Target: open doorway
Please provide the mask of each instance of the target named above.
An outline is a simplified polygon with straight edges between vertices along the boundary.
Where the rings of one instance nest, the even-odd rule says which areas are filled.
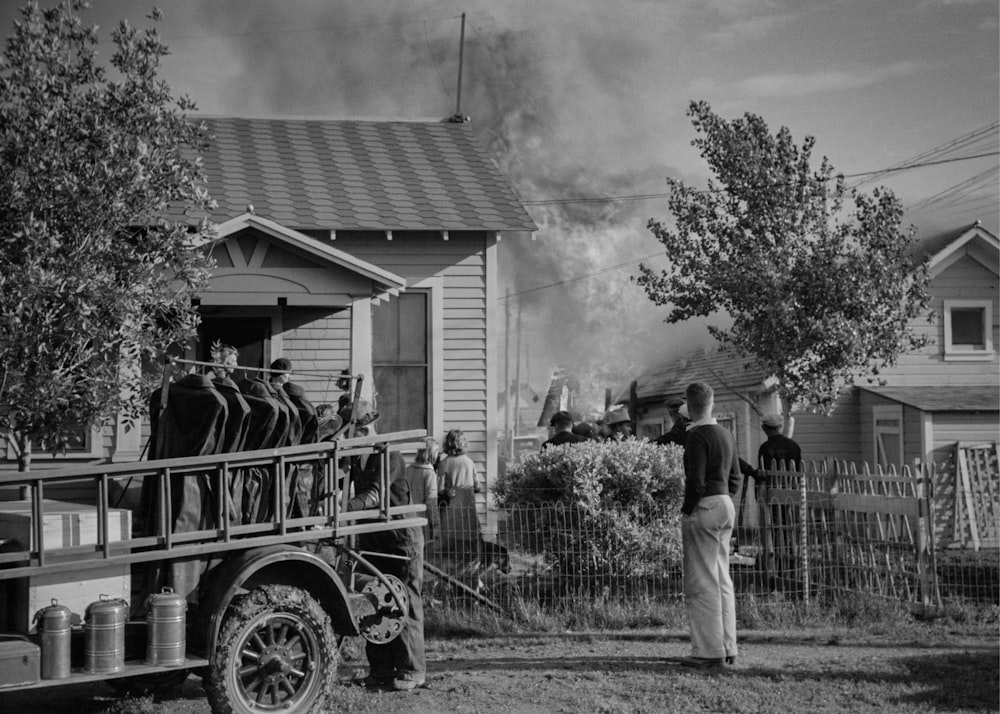
[[[199,361],[211,361],[211,346],[216,341],[234,346],[238,351],[238,364],[250,367],[266,367],[265,360],[270,353],[271,321],[270,317],[230,317],[218,315],[214,316],[203,316],[199,331],[197,357]],[[238,379],[246,376],[238,373]]]

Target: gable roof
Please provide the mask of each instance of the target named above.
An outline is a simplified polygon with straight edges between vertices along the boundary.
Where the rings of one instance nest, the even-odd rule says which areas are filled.
[[[661,401],[672,396],[683,396],[688,383],[703,381],[713,385],[717,392],[721,389],[752,392],[766,389],[764,382],[769,375],[761,368],[752,364],[748,366],[729,352],[715,348],[692,351],[680,358],[662,364],[636,379],[636,396],[638,401],[647,403]]]
[[[866,391],[921,410],[934,412],[943,411],[953,412],[960,411],[1000,411],[1000,393],[995,386],[918,386],[916,387],[861,387]]]
[[[575,411],[575,398],[579,390],[580,384],[576,377],[568,373],[564,366],[558,366],[554,372],[550,382],[536,426],[541,427],[546,427],[550,425],[551,418],[554,414],[562,409],[561,401],[565,389],[569,402],[567,406],[571,413]]]
[[[537,230],[510,184],[478,142],[469,124],[435,121],[397,121],[204,117],[212,143],[203,158],[209,194],[219,205],[212,217],[220,221],[243,213],[249,205],[278,222],[301,229],[370,230]]]
[[[1000,240],[978,222],[971,225],[928,238],[922,241],[915,247],[914,256],[918,260],[927,257],[929,270],[932,275],[937,275],[964,255],[968,255],[996,273],[1000,270]]]
[[[308,262],[327,269],[334,267],[343,269],[357,285],[351,287],[351,291],[362,289],[376,301],[398,294],[407,287],[405,279],[389,271],[333,247],[326,243],[262,217],[248,212],[216,225],[215,236],[200,239],[197,244],[215,243],[218,250],[230,238],[236,238],[248,229],[252,229],[299,255],[305,256]],[[269,276],[275,276],[283,271],[273,266],[261,271],[267,253],[258,251],[255,245],[252,256],[243,255],[239,265],[224,266],[220,264],[213,272],[212,281],[218,282],[219,276],[232,272],[253,273],[256,286],[261,293],[267,293],[263,281]],[[233,245],[231,250],[226,249],[226,254],[241,257],[242,249]],[[334,274],[325,270],[324,276],[332,281]],[[298,288],[305,288],[300,279]],[[206,295],[202,295],[202,299],[211,299]],[[300,298],[296,295],[293,300]]]

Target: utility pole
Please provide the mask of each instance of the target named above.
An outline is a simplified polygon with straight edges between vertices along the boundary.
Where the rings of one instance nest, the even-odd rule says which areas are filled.
[[[505,449],[509,459],[513,459],[513,443],[510,419],[510,406],[511,390],[509,357],[510,349],[510,322],[511,318],[510,309],[511,292],[509,285],[506,292],[505,317],[505,348],[504,371],[504,427]]]
[[[522,323],[521,316],[522,312],[520,301],[518,306],[517,323],[516,356],[515,379],[515,407],[513,433],[513,437],[517,437],[518,433],[520,418],[520,390],[521,378],[520,374],[521,360],[521,345]]]

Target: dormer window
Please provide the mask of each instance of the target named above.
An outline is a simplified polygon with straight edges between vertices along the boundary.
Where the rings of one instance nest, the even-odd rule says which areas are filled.
[[[944,360],[975,360],[992,358],[994,351],[992,340],[992,306],[990,300],[944,300]]]

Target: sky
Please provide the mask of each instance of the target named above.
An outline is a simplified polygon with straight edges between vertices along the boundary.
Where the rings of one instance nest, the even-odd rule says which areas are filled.
[[[511,373],[543,393],[554,368],[564,366],[580,375],[591,398],[691,349],[710,344],[705,321],[665,325],[666,308],[654,306],[632,280],[641,261],[656,269],[667,264],[646,222],[668,219],[666,176],[704,186],[709,171],[690,141],[696,136],[685,111],[692,100],[706,100],[724,118],[758,113],[774,131],[786,125],[799,144],[806,134],[816,137],[815,157],[825,156],[862,191],[885,185],[900,197],[919,239],[981,221],[991,232],[998,230],[998,121],[1000,117],[1000,27],[996,0],[467,0],[160,0],[159,32],[173,53],[163,61],[162,75],[177,94],[187,94],[206,115],[356,118],[443,118],[459,112],[468,115],[484,146],[514,185],[540,230],[534,235],[510,234],[500,244],[501,340]],[[82,16],[107,36],[120,19],[144,28],[154,3],[143,0],[93,0]],[[21,1],[0,0],[0,27],[6,37]],[[461,104],[457,92],[462,13],[465,17]]]

